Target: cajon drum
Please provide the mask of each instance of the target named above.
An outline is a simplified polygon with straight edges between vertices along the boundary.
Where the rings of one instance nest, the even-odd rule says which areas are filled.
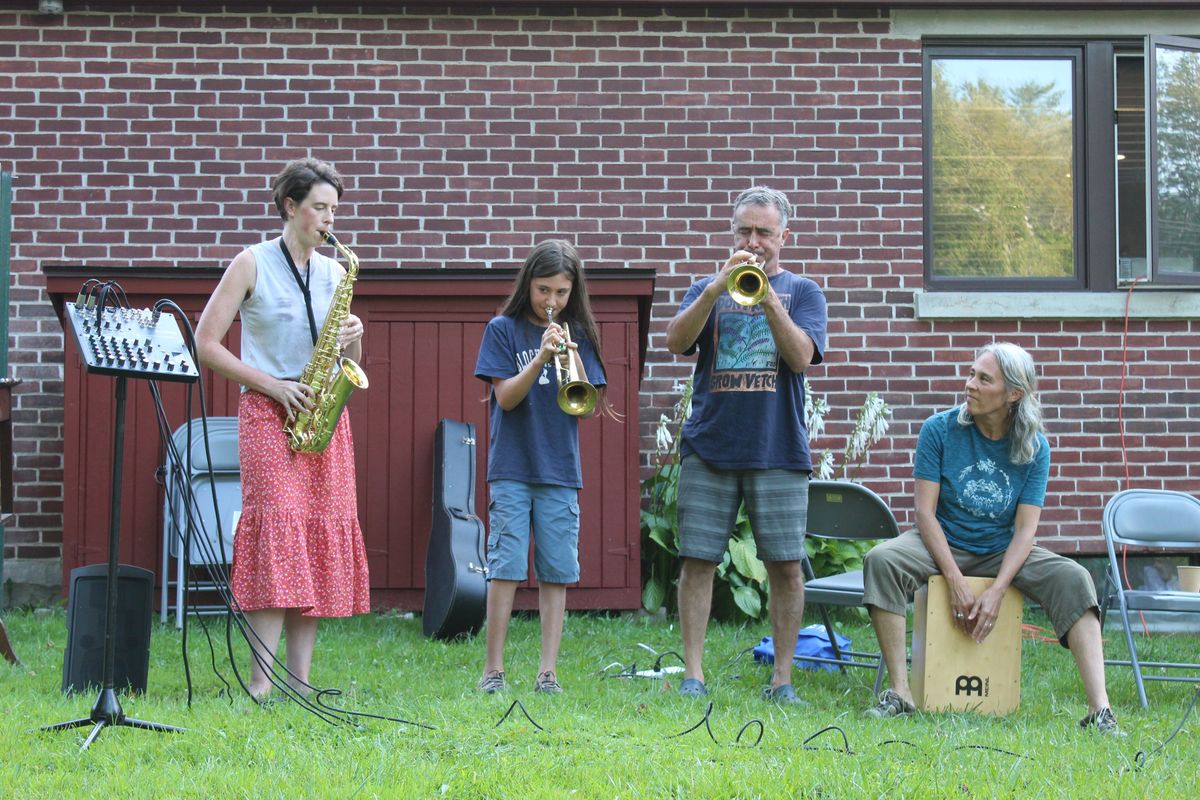
[[[995,627],[981,645],[954,626],[950,611],[948,585],[942,575],[935,575],[915,594],[911,686],[917,708],[930,711],[971,710],[982,713],[1002,715],[1018,709],[1020,701],[1021,630],[1023,613],[1023,595],[1012,586],[1004,593]],[[976,597],[993,583],[993,578],[966,577],[967,581]]]

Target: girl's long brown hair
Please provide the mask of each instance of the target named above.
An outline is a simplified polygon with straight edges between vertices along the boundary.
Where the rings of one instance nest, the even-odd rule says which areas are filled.
[[[566,307],[556,315],[555,323],[568,323],[574,328],[583,332],[593,347],[602,366],[604,362],[598,329],[590,306],[582,261],[571,243],[561,239],[550,239],[538,243],[530,253],[515,278],[513,291],[504,303],[502,315],[517,318],[536,316],[531,301],[531,284],[534,279],[564,274],[572,281],[572,288]],[[598,403],[602,412],[617,420],[622,419],[606,396],[606,387],[598,387]]]

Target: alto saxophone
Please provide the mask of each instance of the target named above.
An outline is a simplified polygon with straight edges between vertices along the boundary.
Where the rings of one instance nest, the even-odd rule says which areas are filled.
[[[311,356],[299,380],[314,390],[312,411],[298,413],[284,428],[292,451],[320,453],[328,446],[345,405],[354,389],[367,389],[368,381],[364,371],[352,360],[341,355],[337,342],[337,335],[342,323],[348,316],[358,269],[358,260],[354,253],[339,242],[329,232],[322,232],[322,237],[344,257],[347,263],[346,273],[334,293],[329,310]]]

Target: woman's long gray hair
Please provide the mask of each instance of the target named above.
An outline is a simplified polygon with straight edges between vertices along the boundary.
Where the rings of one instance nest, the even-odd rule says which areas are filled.
[[[1037,376],[1032,356],[1025,350],[1017,345],[1007,342],[993,342],[980,350],[975,358],[991,353],[999,366],[1007,391],[1022,390],[1022,397],[1011,405],[1009,410],[1011,425],[1009,432],[1010,444],[1009,457],[1012,464],[1029,464],[1040,449],[1038,434],[1044,432],[1041,406],[1037,396]],[[960,408],[957,420],[963,426],[974,423],[965,403]]]

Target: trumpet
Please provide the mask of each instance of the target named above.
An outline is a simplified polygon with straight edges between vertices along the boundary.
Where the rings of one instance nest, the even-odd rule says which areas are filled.
[[[573,416],[582,416],[590,414],[595,408],[597,401],[597,390],[592,384],[580,378],[574,355],[570,351],[567,344],[571,342],[569,327],[563,323],[564,341],[560,342],[554,360],[554,369],[558,385],[557,404],[563,412]],[[553,323],[554,308],[548,305],[546,312],[548,322]]]
[[[727,281],[727,291],[733,300],[740,305],[751,306],[759,304],[766,297],[769,285],[765,270],[752,259],[740,265],[731,272]]]

